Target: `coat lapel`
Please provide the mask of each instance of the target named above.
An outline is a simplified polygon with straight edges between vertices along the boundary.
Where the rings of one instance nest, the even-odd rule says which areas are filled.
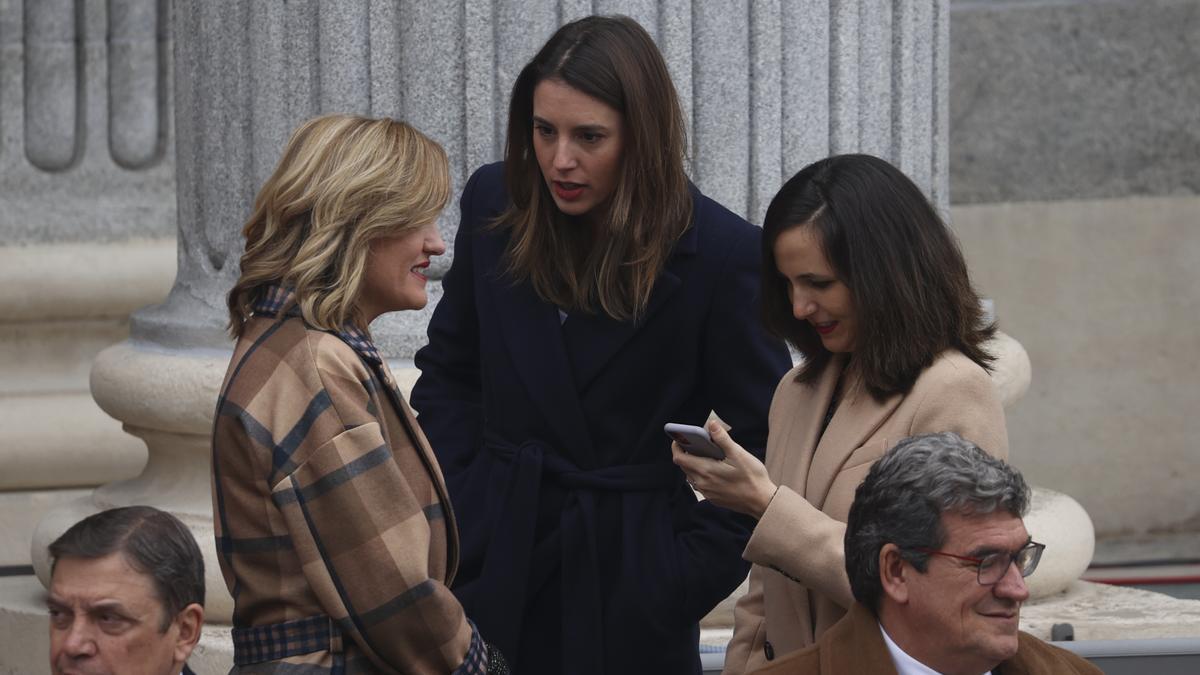
[[[576,388],[581,392],[603,371],[605,365],[618,353],[622,346],[639,332],[642,328],[680,287],[687,273],[688,261],[696,252],[698,245],[697,223],[704,221],[697,212],[693,217],[693,225],[686,230],[675,244],[670,258],[655,281],[644,315],[637,322],[629,321],[619,322],[600,312],[592,314],[572,314],[563,325],[564,337]],[[693,206],[697,211],[703,207],[697,192],[693,189]]]
[[[854,643],[846,653],[853,655],[856,662],[853,669],[848,671],[832,671],[835,672],[850,672],[873,673],[880,675],[896,675],[897,671],[894,662],[883,638],[879,624],[874,615],[862,605],[856,603],[849,613],[853,627]]]
[[[603,313],[569,315],[563,326],[563,333],[575,385],[582,392],[602,370],[626,342],[631,339],[676,290],[681,286],[681,278],[668,269],[664,269],[657,279],[644,316],[637,321],[617,321]]]
[[[781,439],[781,443],[772,443],[773,447],[780,448],[781,452],[772,452],[768,458],[769,463],[778,456],[781,462],[779,476],[795,477],[794,485],[806,485],[816,447],[821,435],[821,425],[829,405],[838,377],[844,366],[844,357],[836,354],[814,383],[801,385],[806,388],[813,387],[811,398],[806,401],[802,398],[797,399],[795,414],[788,426],[788,437]],[[794,439],[791,434],[804,435]]]
[[[448,583],[452,580],[457,570],[459,551],[458,531],[450,497],[439,463],[427,439],[416,420],[411,408],[401,393],[386,363],[381,362],[375,368],[388,398],[428,472],[443,509],[443,515],[446,520],[447,552],[446,570]]]
[[[504,319],[497,322],[514,365],[531,398],[537,405],[546,421],[554,430],[567,452],[577,458],[594,456],[585,418],[579,400],[563,339],[563,329],[556,308],[538,298],[529,283],[513,283],[506,278],[490,279],[483,286],[488,289],[497,314]],[[493,260],[503,260],[503,238],[490,237],[485,239],[493,248],[488,254]]]
[[[847,373],[846,380],[843,384],[842,399],[834,416],[817,446],[807,478],[806,493],[808,499],[816,508],[823,508],[829,490],[848,457],[868,440],[895,410],[904,397],[898,393],[880,402],[873,398],[857,377]]]

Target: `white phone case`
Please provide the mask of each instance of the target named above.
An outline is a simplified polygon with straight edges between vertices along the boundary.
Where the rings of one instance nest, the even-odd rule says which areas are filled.
[[[665,433],[679,444],[684,451],[690,454],[707,457],[712,459],[721,460],[725,458],[724,452],[711,439],[709,432],[705,429],[698,426],[674,423],[667,423],[664,427]]]

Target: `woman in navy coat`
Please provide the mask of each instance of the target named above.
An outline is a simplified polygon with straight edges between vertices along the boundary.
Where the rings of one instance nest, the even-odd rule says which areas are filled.
[[[479,168],[464,187],[454,260],[429,327],[430,343],[415,356],[422,372],[411,399],[447,478],[460,530],[461,558],[454,591],[483,633],[507,655],[517,673],[699,673],[698,620],[741,583],[748,568],[740,557],[754,522],[698,499],[672,462],[664,422],[701,424],[714,410],[760,458],[766,439],[766,415],[774,385],[792,364],[784,346],[763,332],[756,317],[760,231],[696,190],[683,173],[684,126],[674,88],[655,43],[637,23],[625,17],[589,17],[562,27],[518,76],[512,95],[505,162]]]

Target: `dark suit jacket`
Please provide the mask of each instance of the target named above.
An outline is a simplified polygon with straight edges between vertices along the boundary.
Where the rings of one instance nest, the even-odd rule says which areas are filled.
[[[734,429],[739,441],[761,457],[767,434],[766,415],[774,385],[791,364],[783,345],[762,333],[757,316],[761,231],[693,189],[694,219],[656,283],[645,317],[636,323],[618,322],[601,315],[574,314],[561,324],[557,308],[539,299],[528,283],[515,284],[501,272],[508,234],[485,226],[508,206],[500,163],[478,169],[464,188],[454,262],[444,281],[444,294],[429,325],[430,344],[415,355],[421,374],[411,399],[446,475],[460,528],[462,553],[455,591],[481,632],[511,658],[515,672],[699,672],[697,621],[740,583],[748,567],[740,557],[753,521],[698,501],[671,460],[664,422],[702,424],[713,408]]]
[[[896,675],[896,668],[882,636],[875,616],[862,605],[855,604],[843,619],[826,631],[816,643],[776,661],[772,664],[753,672],[757,675]],[[1011,659],[1001,663],[992,669],[992,675],[1104,675],[1100,669],[1076,654],[1045,643],[1022,631],[1018,636],[1019,644],[1017,654]]]

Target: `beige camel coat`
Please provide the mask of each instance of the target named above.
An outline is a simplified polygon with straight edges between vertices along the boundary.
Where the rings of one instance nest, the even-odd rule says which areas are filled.
[[[987,372],[959,352],[948,349],[920,374],[909,393],[877,401],[848,373],[842,399],[824,434],[817,438],[846,357],[838,354],[814,383],[795,383],[796,369],[788,373],[778,385],[770,409],[766,463],[770,477],[780,487],[754,531],[742,557],[753,563],[747,594],[736,604],[734,634],[727,648],[724,674],[738,675],[767,665],[769,652],[775,659],[808,645],[842,617],[853,601],[844,567],[843,540],[847,515],[855,490],[875,460],[898,441],[919,434],[953,430],[991,454],[1005,459],[1008,449],[1003,409]]]

